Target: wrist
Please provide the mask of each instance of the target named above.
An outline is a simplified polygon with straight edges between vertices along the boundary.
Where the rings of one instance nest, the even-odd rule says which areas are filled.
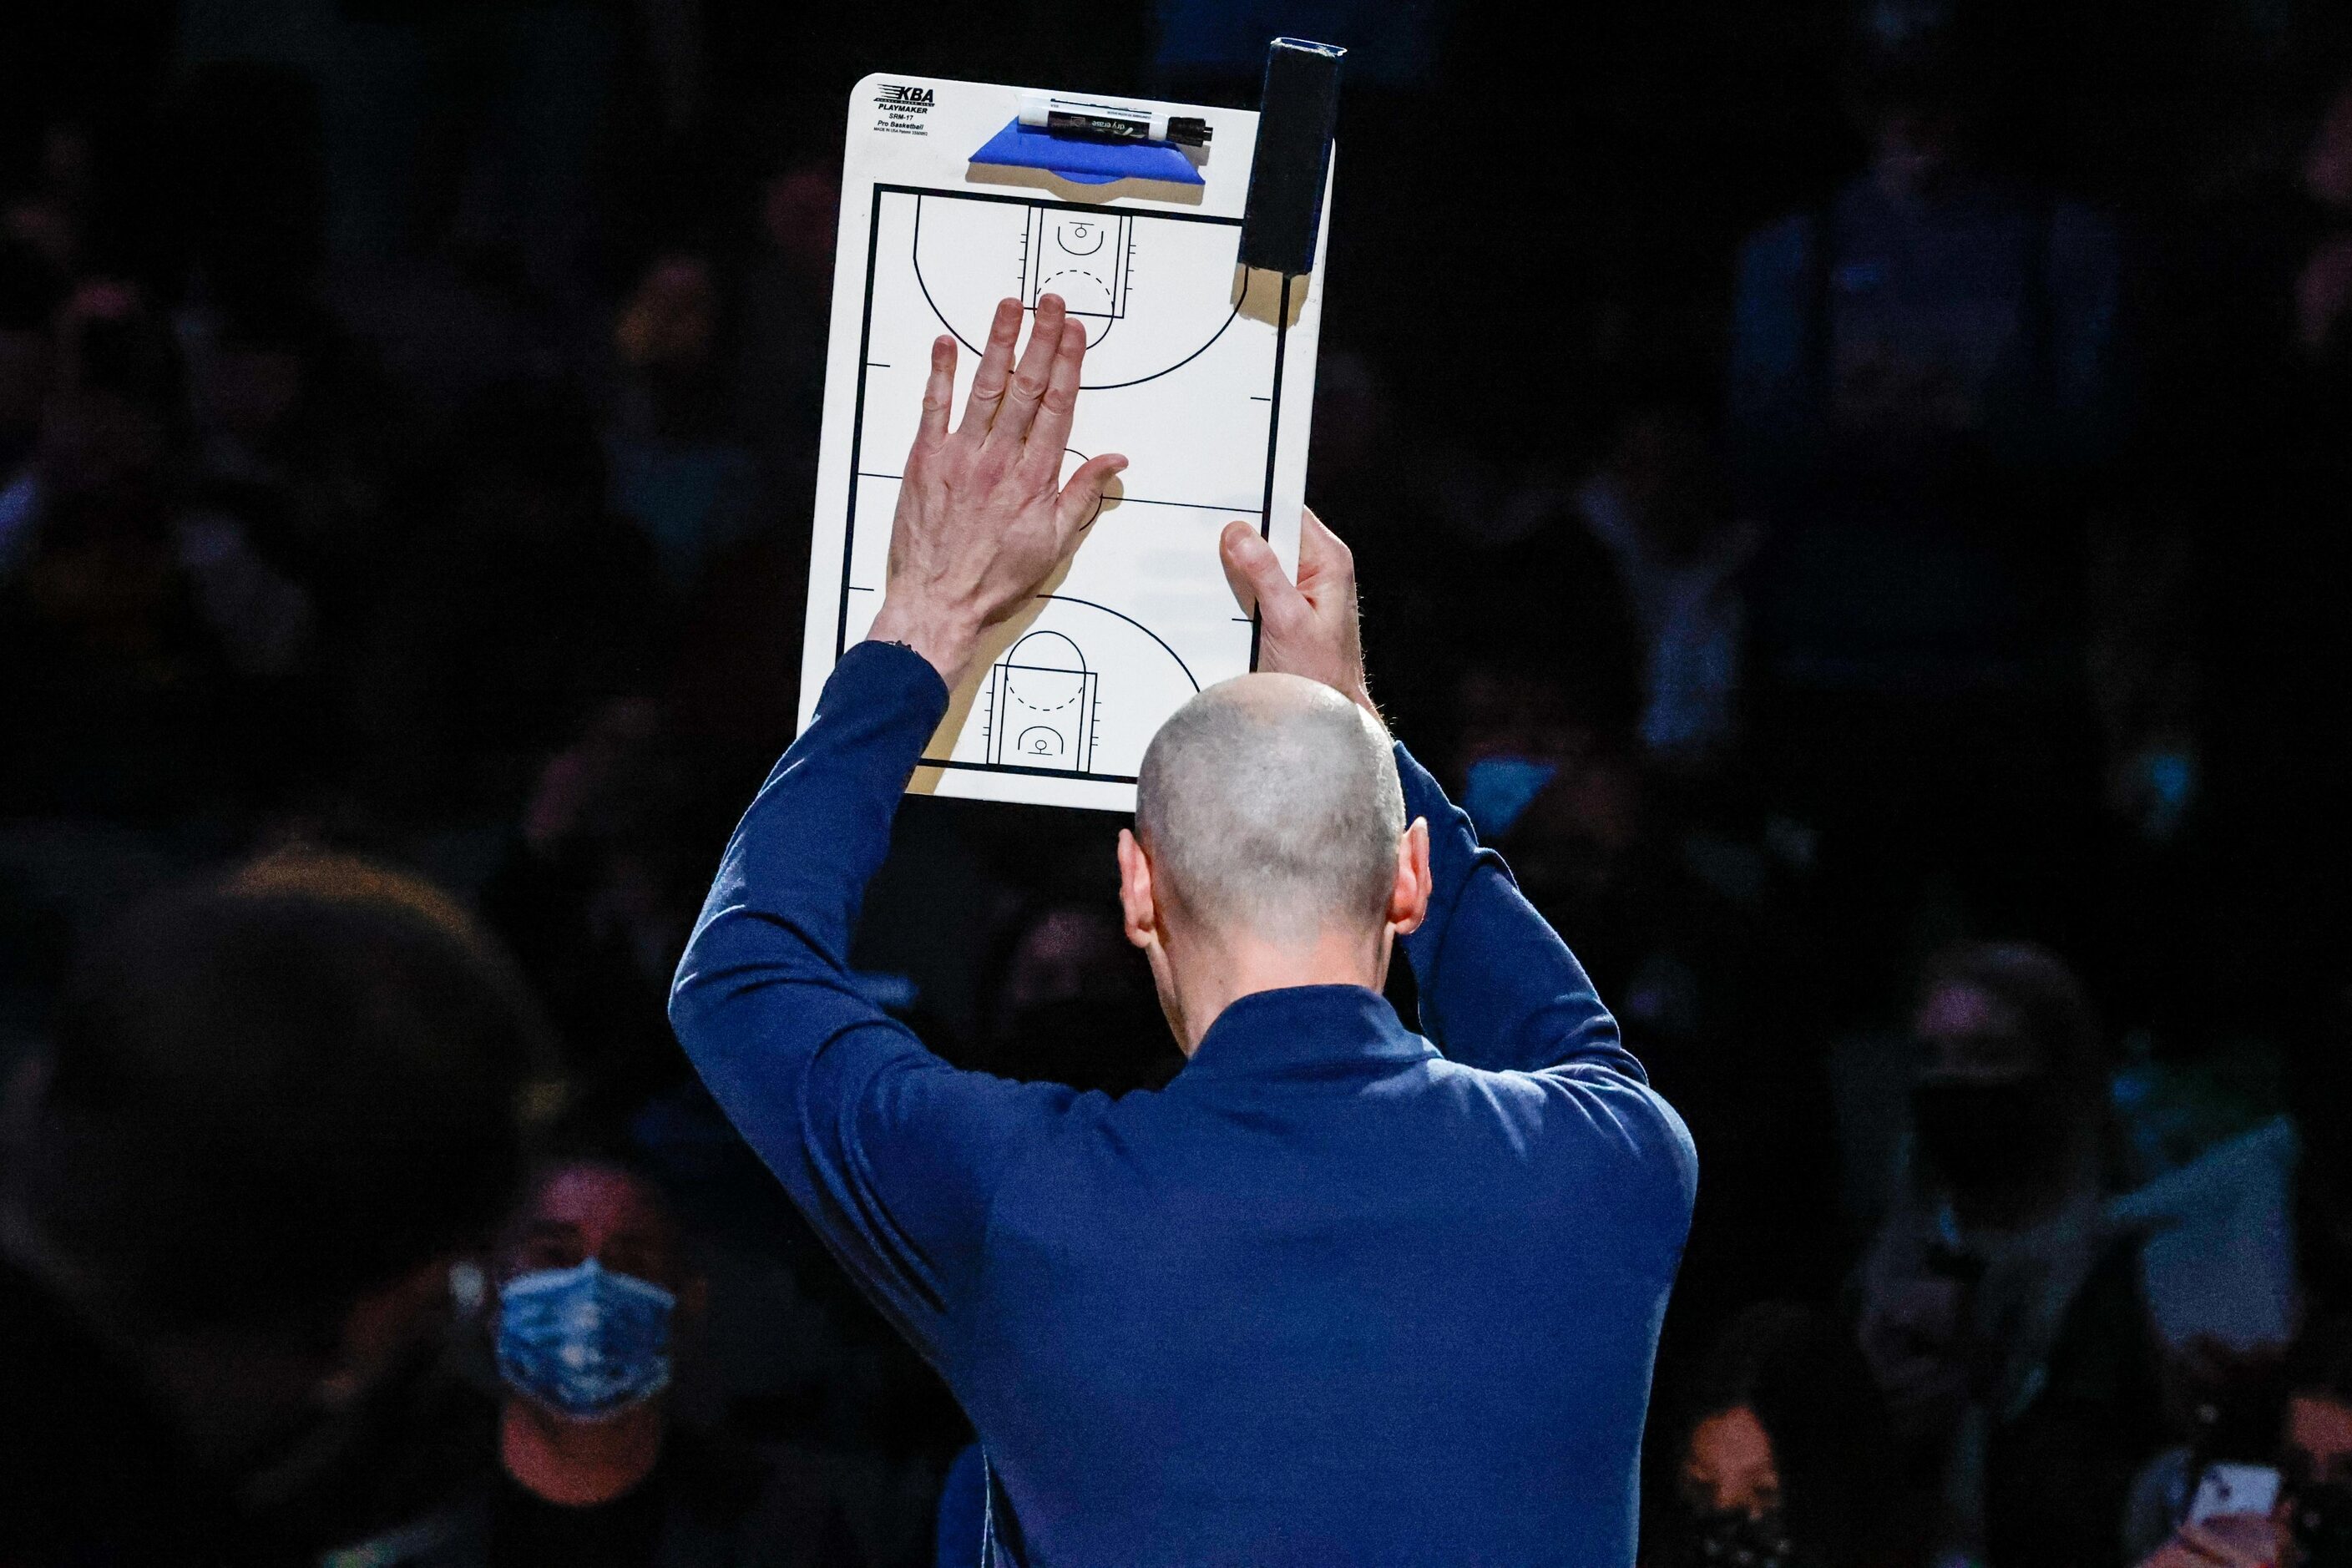
[[[929,662],[951,691],[959,684],[977,648],[980,628],[967,619],[935,606],[908,603],[886,593],[884,603],[866,634],[866,640],[893,643],[908,647]]]
[[[1332,683],[1335,689],[1366,712],[1385,731],[1388,727],[1385,718],[1369,694],[1368,685],[1361,671],[1358,670],[1350,679]]]

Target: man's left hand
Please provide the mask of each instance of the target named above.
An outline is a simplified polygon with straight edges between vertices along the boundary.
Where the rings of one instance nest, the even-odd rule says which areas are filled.
[[[1015,371],[1013,353],[1024,311],[1017,299],[1000,301],[960,426],[948,427],[957,353],[952,337],[936,339],[917,438],[906,464],[893,527],[884,603],[868,633],[869,639],[904,643],[929,660],[951,689],[961,681],[987,630],[1019,611],[1070,554],[1100,505],[1107,482],[1128,465],[1121,455],[1090,458],[1063,485],[1059,478],[1078,393],[1086,341],[1083,324],[1070,320],[1058,295],[1041,296],[1028,344]]]

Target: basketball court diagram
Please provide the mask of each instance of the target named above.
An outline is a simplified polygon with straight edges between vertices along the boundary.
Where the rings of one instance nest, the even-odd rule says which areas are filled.
[[[984,748],[989,763],[1051,767],[1065,765],[1075,773],[1086,773],[1095,736],[1096,675],[1086,668],[1084,657],[1067,637],[1054,631],[1032,631],[1024,636],[991,669],[985,689]]]
[[[1093,454],[1118,451],[1129,460],[1065,571],[993,637],[923,754],[914,787],[935,793],[1129,809],[1144,750],[1163,720],[1201,689],[1252,668],[1257,631],[1224,581],[1216,540],[1236,518],[1256,527],[1287,560],[1294,550],[1319,310],[1310,307],[1287,321],[1241,304],[1236,272],[1244,161],[1197,205],[1073,200],[1040,189],[998,190],[920,143],[880,135],[866,149],[854,137],[845,186],[803,666],[803,719],[831,665],[865,636],[882,598],[902,467],[915,434],[932,342],[945,332],[959,343],[953,417],[959,420],[998,301],[1015,297],[1033,321],[1041,298],[1058,295],[1089,343],[1064,475]],[[940,82],[933,129],[964,102],[949,89],[978,94],[958,138],[977,148],[1014,111],[1012,90]],[[1246,149],[1255,117],[1218,110],[1234,127],[1233,144]],[[863,158],[880,174],[914,175],[855,181]]]

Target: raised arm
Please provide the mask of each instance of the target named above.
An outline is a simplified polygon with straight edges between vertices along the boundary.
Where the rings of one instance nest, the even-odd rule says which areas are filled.
[[[1084,331],[1047,295],[1016,374],[1012,354],[1024,312],[1014,300],[1001,304],[961,427],[948,429],[955,360],[953,340],[939,339],[894,524],[886,598],[867,642],[847,652],[828,680],[813,721],[762,787],[734,835],[675,979],[669,1013],[678,1037],[719,1104],[883,1309],[945,1371],[949,1319],[974,1271],[990,1198],[1005,1168],[1082,1098],[1054,1085],[1024,1086],[950,1068],[860,993],[845,963],[865,888],[887,851],[891,820],[908,777],[986,629],[1022,605],[1069,552],[1119,458],[1097,458],[1057,486],[1084,350]]]
[[[1448,801],[1436,783],[1400,743],[1395,750],[1408,814],[1428,821],[1433,890],[1426,920],[1402,942],[1419,984],[1423,1028],[1451,1058],[1479,1068],[1525,1070],[1584,1068],[1646,1082],[1638,1062],[1622,1047],[1615,1023],[1567,946],[1520,894],[1498,855],[1478,846],[1467,817]],[[1229,525],[1220,542],[1227,574],[1242,602],[1256,606],[1261,625],[1261,668],[1322,679],[1378,715],[1368,695],[1361,654],[1353,562],[1348,548],[1310,510],[1302,519],[1299,573],[1295,585],[1285,576],[1271,549],[1246,524]]]

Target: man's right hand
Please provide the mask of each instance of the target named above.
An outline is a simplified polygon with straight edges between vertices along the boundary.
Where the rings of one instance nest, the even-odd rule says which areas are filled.
[[[916,439],[907,459],[892,527],[884,600],[867,634],[870,640],[901,643],[928,658],[951,690],[961,681],[986,631],[1022,610],[1072,552],[1103,500],[1104,487],[1128,462],[1117,453],[1092,457],[1059,482],[1080,385],[1087,337],[1057,295],[1039,297],[1028,345],[1014,370],[1013,349],[1025,312],[1017,298],[1000,301],[961,426],[949,429],[957,340],[945,334],[935,341]]]
[[[1310,510],[1302,510],[1298,579],[1295,585],[1285,574],[1273,549],[1251,524],[1238,521],[1227,524],[1219,540],[1224,573],[1243,609],[1257,613],[1260,626],[1259,669],[1297,675],[1332,686],[1379,719],[1367,689],[1362,658],[1354,565],[1349,549]]]

